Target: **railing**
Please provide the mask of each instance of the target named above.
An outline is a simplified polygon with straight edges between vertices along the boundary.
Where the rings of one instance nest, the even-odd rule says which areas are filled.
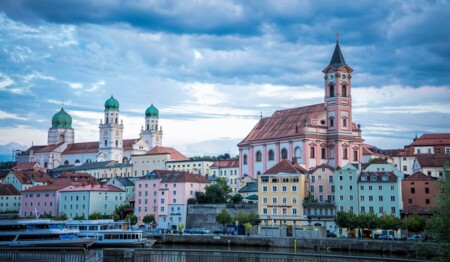
[[[183,261],[188,262],[192,261],[199,262],[211,262],[209,261],[228,262],[242,261],[249,262],[282,262],[286,261],[293,262],[298,261],[305,262],[328,261],[332,262],[349,261],[365,261],[369,262],[376,261],[411,262],[419,260],[392,258],[367,257],[359,256],[337,255],[305,253],[284,253],[262,252],[235,251],[213,250],[192,250],[152,249],[136,249],[132,255],[128,254],[129,258],[133,257],[135,259],[129,260],[136,262],[152,261],[157,262],[174,262]]]
[[[60,262],[64,261],[77,262],[83,262],[88,261],[88,257],[85,249],[75,248],[74,249],[68,248],[63,249],[59,248],[38,248],[29,247],[25,248],[0,248],[0,262],[7,261],[44,261],[53,262],[51,261]],[[99,261],[97,260],[90,260],[93,261]]]

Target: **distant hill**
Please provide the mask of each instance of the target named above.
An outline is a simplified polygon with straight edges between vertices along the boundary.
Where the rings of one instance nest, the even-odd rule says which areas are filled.
[[[12,155],[13,151],[18,150],[26,150],[28,147],[24,145],[20,145],[20,144],[15,142],[11,142],[9,143],[4,145],[0,145],[0,161],[12,161]]]

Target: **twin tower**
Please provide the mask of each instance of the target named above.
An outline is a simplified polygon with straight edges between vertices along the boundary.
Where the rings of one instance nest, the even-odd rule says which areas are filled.
[[[161,146],[163,133],[162,129],[159,125],[159,110],[153,104],[145,110],[145,128],[143,125],[140,135],[140,139],[123,139],[123,132],[124,128],[123,121],[119,119],[120,117],[118,100],[112,96],[104,103],[104,119],[100,119],[99,130],[98,155],[98,160],[116,160],[121,162],[124,157],[124,150],[129,151],[126,155],[137,154],[142,154],[142,151],[146,151],[156,146]],[[62,108],[59,112],[54,115],[52,119],[52,126],[49,130],[48,135],[48,145],[54,145],[63,143],[74,144],[74,130],[72,127],[72,117]],[[145,141],[144,145],[141,140]]]

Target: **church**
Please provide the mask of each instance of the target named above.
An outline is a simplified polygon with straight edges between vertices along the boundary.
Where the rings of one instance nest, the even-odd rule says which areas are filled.
[[[84,163],[113,160],[119,163],[128,163],[132,155],[137,155],[144,154],[152,148],[156,146],[161,146],[163,133],[162,128],[159,124],[159,110],[153,104],[146,109],[144,123],[138,139],[123,139],[124,124],[120,118],[119,101],[112,96],[104,103],[104,118],[100,120],[99,127],[99,141],[75,143],[75,131],[72,127],[72,118],[63,108],[52,117],[52,125],[49,129],[48,134],[48,141],[47,145],[32,146],[28,149],[17,156],[18,163],[25,162],[37,162],[42,167],[52,169],[62,165],[80,165]]]
[[[276,111],[271,117],[261,118],[245,139],[238,144],[240,161],[240,173],[242,177],[247,175],[254,178],[263,173],[284,159],[297,163],[308,170],[323,164],[335,167],[342,167],[349,163],[362,161],[363,151],[363,145],[362,132],[359,124],[353,123],[352,114],[352,68],[347,65],[337,40],[334,52],[328,66],[322,71],[324,75],[324,103]]]

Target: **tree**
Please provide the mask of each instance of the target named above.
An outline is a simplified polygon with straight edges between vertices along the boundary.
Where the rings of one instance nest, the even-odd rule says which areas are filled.
[[[142,219],[145,224],[149,224],[155,221],[155,217],[154,214],[148,214],[144,216],[143,219]]]
[[[250,219],[249,214],[242,212],[238,212],[240,213],[237,213],[233,219],[233,221],[238,221],[239,225],[244,225],[246,223],[250,223]]]
[[[195,197],[197,205],[198,204],[203,204],[207,203],[206,196],[204,192],[197,192],[199,191],[195,192]]]
[[[220,213],[218,214],[217,215],[215,219],[217,223],[221,224],[222,226],[223,231],[225,226],[226,225],[231,222],[232,222],[232,218],[230,214],[226,209],[222,209]]]
[[[231,200],[232,203],[237,204],[242,202],[243,200],[243,198],[241,194],[236,194],[232,196],[230,200]]]
[[[61,213],[60,215],[55,217],[55,220],[67,220],[68,218],[66,214],[65,213]]]
[[[358,220],[357,215],[352,212],[353,211],[346,212],[342,211],[338,211],[335,218],[335,222],[338,227],[346,229],[346,230],[350,236],[354,229],[358,227]]]
[[[358,215],[358,228],[361,230],[367,229],[371,230],[377,227],[378,222],[378,218],[376,214],[372,212],[368,213],[362,213]],[[362,231],[361,233],[360,231],[360,237],[361,235]]]
[[[89,220],[98,220],[103,218],[103,215],[99,212],[92,212],[89,216]]]
[[[370,159],[368,163],[368,164],[372,164],[375,163],[380,160],[383,161],[387,161],[387,158],[377,157],[376,158]]]
[[[188,205],[196,204],[197,202],[196,198],[189,198],[187,202]]]
[[[378,227],[381,229],[390,229],[394,230],[394,231],[399,229],[401,225],[400,219],[394,215],[390,214],[383,213],[382,216],[379,217],[378,222]]]
[[[250,235],[250,234],[252,230],[252,225],[248,222],[244,224],[245,230],[246,235]]]
[[[125,218],[124,220],[129,221],[130,221],[131,226],[132,225],[136,224],[138,219],[136,218],[138,217],[133,214],[128,214]]]
[[[205,191],[205,197],[206,203],[215,204],[222,204],[226,203],[229,196],[228,194],[231,192],[231,189],[227,183],[227,179],[221,177],[216,180],[214,184],[206,186]],[[197,198],[198,203],[200,203],[199,199]]]
[[[129,205],[127,204],[123,204],[117,207],[116,207],[113,213],[113,219],[116,221],[120,220],[124,220],[124,214],[126,214],[126,213],[125,209],[129,207]]]
[[[402,227],[403,229],[407,229],[408,231],[417,233],[420,232],[424,231],[426,223],[426,220],[422,217],[417,214],[412,214],[414,215],[407,216],[402,222]]]
[[[85,220],[87,219],[83,216],[85,215],[78,215],[73,218],[75,220]]]
[[[182,233],[184,228],[184,224],[183,223],[179,223],[178,226],[178,230],[180,233],[181,234]]]
[[[261,222],[261,220],[259,214],[252,212],[247,216],[249,216],[249,220],[252,226],[256,226],[260,224]]]

